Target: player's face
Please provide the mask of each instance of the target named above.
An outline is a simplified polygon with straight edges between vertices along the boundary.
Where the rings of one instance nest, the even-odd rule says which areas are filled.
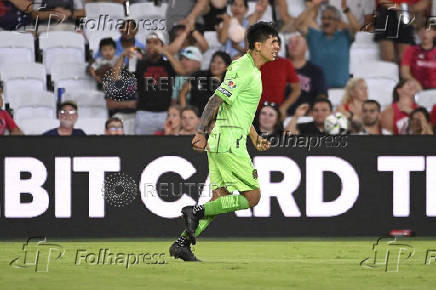
[[[266,106],[261,109],[259,122],[260,120],[260,127],[264,130],[273,130],[274,127],[277,122],[278,118],[278,112],[271,107],[270,106]]]
[[[353,91],[353,97],[358,100],[363,101],[367,100],[368,98],[368,89],[367,85],[365,81],[360,81],[356,86]]]
[[[272,61],[276,59],[277,58],[279,49],[280,49],[277,36],[270,36],[265,42],[261,43],[260,48],[260,54],[268,61]]]
[[[106,135],[124,135],[124,133],[123,124],[119,122],[112,122],[108,124],[108,128],[104,131],[106,131]]]
[[[326,103],[325,102],[316,103],[313,109],[313,118],[315,123],[318,124],[323,124],[325,119],[331,114],[330,106]]]
[[[180,111],[174,108],[170,108],[168,112],[168,114],[167,119],[170,124],[170,127],[173,129],[182,127],[181,126],[181,120]]]
[[[70,105],[65,105],[59,112],[59,116],[60,126],[63,128],[73,128],[73,127],[77,120],[78,116],[77,111],[74,107]]]
[[[224,61],[220,56],[215,56],[212,60],[210,64],[210,70],[213,76],[220,77],[221,77],[226,70],[227,69],[227,65]]]
[[[380,113],[376,104],[364,104],[362,107],[362,121],[365,126],[372,126],[376,125],[379,121],[380,115]]]
[[[193,111],[184,111],[182,115],[182,126],[185,131],[191,131],[196,129],[198,125],[200,119],[197,116]]]
[[[115,48],[111,45],[106,45],[101,48],[101,54],[105,59],[110,60],[112,59],[115,54]]]

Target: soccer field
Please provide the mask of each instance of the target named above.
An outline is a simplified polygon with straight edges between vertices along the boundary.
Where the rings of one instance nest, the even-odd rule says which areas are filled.
[[[194,253],[205,262],[199,263],[188,263],[169,257],[168,250],[171,240],[157,240],[111,241],[105,240],[83,241],[48,241],[53,249],[46,269],[43,262],[46,245],[36,247],[39,251],[38,269],[30,262],[35,260],[35,247],[28,246],[26,264],[21,260],[11,266],[10,262],[17,258],[24,258],[23,242],[1,241],[0,272],[0,290],[17,289],[105,289],[301,289],[436,289],[435,281],[436,263],[435,259],[436,255],[436,238],[403,238],[392,244],[380,243],[376,250],[380,264],[374,264],[374,254],[373,245],[378,238],[353,238],[343,239],[321,238],[256,239],[231,240],[202,238],[194,249]],[[118,264],[109,264],[114,261],[103,255],[105,248],[107,254],[119,255]],[[143,253],[165,253],[155,259],[149,255],[144,259]],[[384,257],[388,251],[390,256],[387,272]],[[361,261],[369,257],[367,266],[360,266]],[[65,252],[61,258],[56,259],[61,250]],[[425,265],[426,255],[431,263]],[[127,257],[128,253],[130,262],[127,269]]]

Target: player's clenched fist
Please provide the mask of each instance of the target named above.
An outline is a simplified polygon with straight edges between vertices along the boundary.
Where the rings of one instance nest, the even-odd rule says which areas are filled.
[[[197,151],[203,151],[206,149],[208,150],[209,148],[208,147],[206,138],[204,134],[200,133],[196,133],[192,141],[192,148]]]
[[[270,143],[267,139],[260,137],[259,137],[255,145],[256,149],[259,151],[265,151],[269,149],[270,147]]]

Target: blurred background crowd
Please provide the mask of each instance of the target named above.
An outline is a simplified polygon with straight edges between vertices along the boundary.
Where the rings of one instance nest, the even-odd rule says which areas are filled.
[[[125,134],[130,135],[194,135],[205,104],[224,78],[228,65],[246,52],[245,33],[247,27],[259,21],[273,22],[279,31],[280,45],[279,59],[261,66],[263,91],[254,123],[257,130],[267,137],[286,134],[325,135],[324,120],[335,112],[341,112],[349,121],[348,133],[372,135],[385,134],[433,134],[436,123],[436,46],[436,4],[429,0],[229,0],[185,0],[123,1],[57,0],[0,0],[0,134],[57,135]]]

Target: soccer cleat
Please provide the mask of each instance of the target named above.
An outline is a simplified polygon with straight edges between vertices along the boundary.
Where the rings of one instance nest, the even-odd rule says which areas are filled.
[[[174,242],[169,249],[170,256],[172,256],[176,259],[179,258],[183,260],[184,261],[201,262],[201,260],[197,259],[194,254],[193,254],[189,245],[183,246],[180,245],[176,242]]]
[[[197,226],[198,228],[199,220],[200,218],[196,216],[193,212],[193,206],[187,206],[182,209],[182,212],[185,223],[186,229],[186,233],[189,239],[194,246],[196,243],[195,233]]]

